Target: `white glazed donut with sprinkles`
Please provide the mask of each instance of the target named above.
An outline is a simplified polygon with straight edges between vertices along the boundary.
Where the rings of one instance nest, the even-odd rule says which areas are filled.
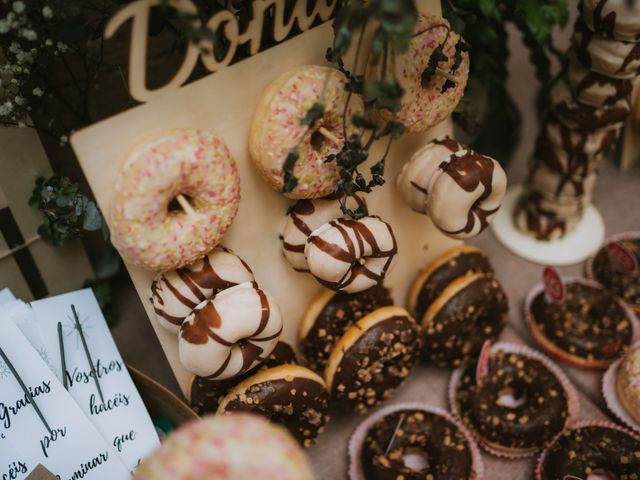
[[[259,288],[251,281],[226,289],[217,294],[213,299],[207,300],[198,305],[182,324],[179,337],[179,358],[184,367],[193,374],[215,380],[223,380],[245,373],[266,359],[276,346],[283,329],[283,323],[280,310],[273,297]]]
[[[285,193],[287,197],[295,199],[310,199],[323,197],[333,193],[339,178],[339,169],[336,163],[324,161],[328,155],[339,153],[344,144],[346,131],[347,137],[356,130],[349,122],[353,114],[364,109],[360,96],[351,94],[345,117],[343,115],[349,94],[345,89],[347,79],[339,70],[321,66],[303,66],[284,73],[268,86],[253,117],[249,137],[249,148],[250,156],[265,180],[275,190],[282,191],[284,184],[283,166],[289,153],[296,147],[300,156],[293,171],[298,183],[292,191]],[[324,104],[324,113],[311,130],[300,123],[306,113],[316,101]],[[344,125],[343,118],[348,118],[347,125]]]
[[[194,129],[169,130],[158,135],[150,142],[137,147],[125,162],[117,177],[110,207],[110,218],[111,240],[122,256],[133,264],[150,270],[161,271],[182,267],[205,255],[217,245],[235,217],[240,202],[240,183],[235,162],[225,144],[211,132]],[[176,200],[183,203],[178,208]]]

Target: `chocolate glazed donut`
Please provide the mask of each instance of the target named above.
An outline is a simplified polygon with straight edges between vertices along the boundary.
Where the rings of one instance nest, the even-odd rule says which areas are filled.
[[[640,438],[628,430],[613,425],[603,426],[583,422],[563,434],[549,447],[539,468],[540,473],[539,480],[550,480],[563,479],[569,476],[586,479],[592,474],[606,475],[606,478],[619,479],[639,479],[640,467]]]
[[[297,365],[283,365],[262,371],[244,380],[231,390],[220,403],[217,414],[240,411],[254,413],[264,416],[288,429],[299,442],[306,447],[310,446],[317,435],[324,431],[324,426],[329,419],[329,393],[322,378],[310,370]]]
[[[368,314],[381,307],[393,305],[393,301],[387,288],[383,286],[375,286],[362,292],[350,294],[325,290],[320,293],[310,304],[300,325],[299,337],[301,350],[306,361],[306,365],[317,373],[322,374],[332,350],[348,328]]]
[[[293,348],[288,344],[280,340],[274,349],[268,357],[255,368],[238,376],[225,380],[214,380],[194,375],[191,380],[187,396],[187,400],[191,408],[199,415],[203,415],[216,412],[220,403],[228,391],[244,380],[266,369],[286,364],[297,364],[298,362]]]
[[[422,315],[421,319],[424,336],[424,356],[431,362],[441,367],[459,366],[478,354],[485,340],[496,340],[505,326],[508,309],[507,297],[497,280],[482,273],[470,273],[452,281]],[[423,312],[416,311],[417,316]]]
[[[455,400],[458,405],[462,421],[486,444],[495,449],[511,453],[521,453],[532,452],[540,448],[563,430],[569,417],[568,399],[563,386],[559,379],[540,361],[520,354],[502,351],[493,351],[489,360],[487,376],[481,384],[476,383],[476,362],[465,367],[455,392]]]
[[[406,480],[422,480],[428,478],[443,480],[464,480],[473,478],[473,459],[467,440],[458,427],[443,416],[420,410],[398,410],[384,417],[375,423],[368,431],[362,447],[361,465],[367,480],[395,480],[399,478]],[[404,457],[413,453],[423,454],[428,463],[422,470],[414,470],[405,465]]]

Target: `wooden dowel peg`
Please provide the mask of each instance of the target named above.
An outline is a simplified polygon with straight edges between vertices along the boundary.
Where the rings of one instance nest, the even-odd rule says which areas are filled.
[[[324,127],[320,126],[317,131],[324,136],[326,138],[332,142],[337,145],[340,145],[341,143],[340,139]]]
[[[191,206],[187,200],[182,194],[177,194],[176,199],[179,204],[186,213],[191,216],[196,216],[196,213],[192,206]]]
[[[436,73],[457,84],[458,80],[455,76],[448,72],[439,68],[436,68]]]

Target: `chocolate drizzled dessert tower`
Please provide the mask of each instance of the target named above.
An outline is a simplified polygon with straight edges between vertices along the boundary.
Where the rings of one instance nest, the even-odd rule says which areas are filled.
[[[586,207],[590,204],[599,168],[603,159],[615,147],[625,120],[631,110],[632,89],[640,68],[640,2],[624,0],[581,0],[570,48],[566,54],[563,69],[553,83],[550,94],[549,107],[534,153],[522,194],[514,212],[514,222],[520,230],[540,240],[548,241],[562,238],[577,226]]]

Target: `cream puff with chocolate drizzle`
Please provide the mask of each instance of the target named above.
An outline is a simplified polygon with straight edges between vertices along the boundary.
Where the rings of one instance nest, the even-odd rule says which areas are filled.
[[[150,300],[153,306],[156,318],[159,324],[171,332],[177,334],[183,321],[197,305],[225,289],[241,283],[254,281],[254,277],[252,271],[244,261],[224,246],[219,246],[204,257],[184,267],[173,270],[157,273],[151,285],[151,295]]]
[[[310,272],[324,286],[332,290],[353,293],[362,291],[377,285],[381,285],[392,266],[397,252],[397,243],[391,226],[376,216],[367,216],[360,219],[342,218],[330,221],[317,229],[308,237],[305,252]]]
[[[275,347],[282,332],[283,324],[280,309],[271,295],[257,287],[256,283],[246,282],[221,291],[212,299],[203,301],[185,320],[180,328],[179,343],[179,353],[180,361],[187,370],[201,377],[222,380],[242,374],[253,368],[266,359]]]
[[[302,199],[297,201],[288,209],[285,223],[281,236],[283,255],[295,270],[305,272],[309,270],[304,252],[307,239],[315,229],[332,220],[345,217],[341,207],[340,195],[332,195],[319,199]],[[345,207],[352,210],[361,209],[366,209],[366,200],[354,194],[344,200]]]

